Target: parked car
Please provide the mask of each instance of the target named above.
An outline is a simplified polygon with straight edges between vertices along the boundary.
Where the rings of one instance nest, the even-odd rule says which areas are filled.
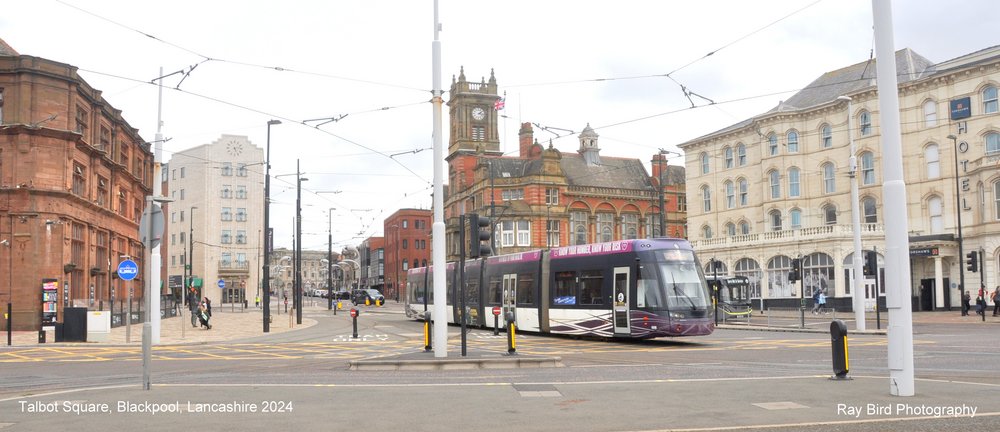
[[[349,291],[345,290],[334,291],[334,298],[338,300],[350,300],[351,298],[351,294]]]
[[[380,301],[384,303],[384,297],[378,290],[372,289],[356,289],[352,294],[352,301],[355,305],[362,304],[367,300],[372,304],[376,304],[376,301]]]

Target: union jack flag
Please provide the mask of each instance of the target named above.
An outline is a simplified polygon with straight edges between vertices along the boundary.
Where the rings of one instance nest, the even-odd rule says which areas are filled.
[[[494,109],[497,111],[504,109],[505,105],[505,101],[504,98],[499,98],[495,101],[494,105]]]

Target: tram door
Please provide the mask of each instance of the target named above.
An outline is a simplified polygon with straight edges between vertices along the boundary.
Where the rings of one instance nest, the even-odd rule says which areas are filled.
[[[505,274],[503,277],[503,282],[502,313],[500,320],[504,327],[506,324],[506,320],[507,312],[512,312],[514,315],[516,324],[516,290],[517,274]]]
[[[615,334],[630,334],[629,291],[629,267],[617,267],[614,269],[613,290],[613,326]]]

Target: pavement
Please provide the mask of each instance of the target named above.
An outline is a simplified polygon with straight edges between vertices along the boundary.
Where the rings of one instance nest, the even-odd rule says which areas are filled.
[[[212,330],[190,326],[190,311],[184,310],[182,318],[170,318],[161,320],[160,345],[191,344],[232,341],[265,336],[263,332],[263,312],[261,308],[235,309],[227,304],[213,308]],[[960,311],[913,312],[913,324],[918,325],[951,324],[966,325],[1000,325],[1000,317],[994,317],[988,310],[985,322],[972,311],[969,316],[961,316]],[[807,313],[807,319],[813,321],[816,325],[801,329],[791,326],[768,326],[766,317],[756,313],[749,323],[735,322],[718,326],[724,329],[829,333],[829,318],[817,319]],[[141,345],[142,323],[113,328],[107,341],[78,343],[54,343],[54,333],[49,331],[46,339],[49,345],[77,345],[84,344],[117,345]],[[272,303],[272,321],[269,334],[276,334],[308,328],[317,324],[316,320],[304,316],[302,324],[296,326],[292,314],[287,313],[276,301]],[[12,335],[12,346],[26,346],[39,345],[37,331],[15,331]],[[357,306],[362,312],[393,313],[402,314],[404,305],[390,300],[381,307],[369,306]],[[306,297],[304,301],[303,314],[327,312],[326,299]],[[869,318],[866,334],[885,334],[887,313],[882,313],[882,330],[876,329],[873,313]],[[348,313],[352,305],[349,301],[343,301],[340,313]],[[841,313],[837,318],[849,321],[853,319],[853,315]],[[5,335],[0,333],[0,347],[5,346]],[[848,323],[850,333],[854,333],[852,324]]]

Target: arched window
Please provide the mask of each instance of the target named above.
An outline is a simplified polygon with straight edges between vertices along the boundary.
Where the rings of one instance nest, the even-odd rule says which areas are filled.
[[[706,225],[707,226],[703,226],[702,231],[702,235],[704,239],[711,239],[712,237],[712,231],[711,227]]]
[[[739,224],[739,232],[741,235],[745,235],[750,234],[750,225],[749,223],[745,221],[741,221]]]
[[[837,222],[837,211],[836,206],[829,204],[822,207],[824,218],[824,224],[829,225],[835,225]]]
[[[987,86],[982,93],[984,114],[996,113],[998,110],[998,97],[997,88],[993,86]]]
[[[777,137],[774,133],[770,133],[767,138],[768,142],[769,156],[774,156],[778,155],[778,141]]]
[[[701,163],[702,174],[707,174],[710,172],[709,157],[707,153],[701,153],[700,157]]]
[[[729,181],[724,182],[724,186],[726,197],[726,208],[731,209],[735,207],[735,190],[733,182]]]
[[[703,212],[707,213],[712,211],[711,204],[711,192],[708,186],[704,186],[701,188],[703,199]]]
[[[928,210],[930,221],[930,230],[932,234],[943,233],[943,216],[942,201],[940,197],[935,196],[928,199]]]
[[[731,147],[727,146],[723,148],[724,158],[725,168],[730,169],[728,168],[733,168],[733,151]]]
[[[734,268],[734,275],[747,277],[750,287],[748,294],[750,298],[760,298],[760,284],[763,274],[758,263],[754,260],[749,258],[742,258],[735,263]]]
[[[870,135],[872,132],[871,115],[868,111],[864,110],[859,114],[859,123],[860,127],[859,132],[862,137]]]
[[[836,191],[835,170],[835,166],[831,163],[826,163],[822,165],[824,193],[833,193]]]
[[[726,223],[725,228],[727,236],[731,237],[736,235],[736,228],[735,224],[731,223]]]
[[[588,243],[587,239],[588,235],[588,214],[584,211],[570,211],[570,224],[572,232],[572,245],[579,245]]]
[[[789,197],[796,197],[800,196],[800,186],[799,169],[793,167],[788,170],[788,193]]]
[[[736,146],[737,162],[738,166],[744,166],[747,164],[746,153],[746,146],[741,143]]]
[[[875,167],[873,153],[871,152],[865,152],[861,154],[861,164],[863,185],[871,185],[875,184]]]
[[[931,143],[925,149],[924,153],[927,166],[927,175],[928,179],[932,179],[939,178],[941,174],[940,171],[940,158],[939,149],[937,144]]]
[[[877,215],[876,202],[874,198],[870,197],[867,197],[862,200],[864,223],[877,223]]]
[[[748,205],[748,182],[745,178],[741,178],[738,180],[739,188],[739,206],[743,207]]]
[[[832,129],[829,124],[824,124],[821,128],[821,144],[822,148],[828,148],[832,147]]]
[[[778,170],[771,170],[768,174],[770,181],[771,199],[778,199],[781,197],[780,188],[780,176]]]
[[[928,100],[923,103],[924,126],[929,128],[936,126],[937,117],[936,108],[936,102],[932,100]]]
[[[994,132],[988,133],[985,138],[986,144],[986,154],[989,155],[1000,153],[1000,134]]]
[[[828,295],[833,295],[835,273],[834,270],[834,261],[831,256],[825,253],[818,252],[806,256],[802,261],[802,285],[804,289],[804,296],[811,297],[818,290],[822,290]]]
[[[772,231],[778,231],[782,230],[782,223],[781,212],[778,210],[773,210],[768,213],[771,227]]]
[[[767,266],[767,270],[768,290],[770,298],[787,297],[793,296],[796,291],[793,283],[788,281],[788,274],[791,269],[791,259],[783,255],[778,255],[769,260]]]
[[[799,151],[798,134],[796,130],[791,130],[786,133],[787,143],[787,151],[791,153],[796,153]]]
[[[1000,220],[1000,181],[993,182],[994,200],[994,219]]]
[[[801,220],[801,210],[796,208],[789,211],[790,218],[790,229],[799,229],[802,227]]]

